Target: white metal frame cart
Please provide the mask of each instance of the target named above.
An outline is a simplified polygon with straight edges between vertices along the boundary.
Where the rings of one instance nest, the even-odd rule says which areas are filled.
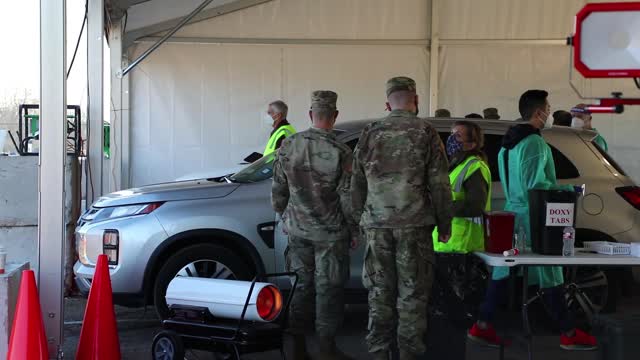
[[[640,257],[634,257],[630,255],[603,255],[585,251],[577,247],[575,256],[571,257],[555,256],[534,254],[529,252],[515,256],[510,256],[506,257],[501,254],[496,254],[484,252],[475,252],[474,254],[483,260],[487,265],[492,266],[521,267],[523,271],[522,294],[523,294],[522,313],[523,328],[527,344],[528,356],[529,360],[533,360],[533,339],[529,322],[528,313],[528,306],[540,297],[537,295],[529,299],[528,290],[528,268],[531,266],[640,266]]]

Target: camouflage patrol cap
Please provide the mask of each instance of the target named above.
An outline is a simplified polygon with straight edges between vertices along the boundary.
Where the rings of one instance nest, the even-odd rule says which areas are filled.
[[[437,109],[434,114],[435,117],[438,118],[450,118],[451,116],[451,114],[449,110],[447,109]]]
[[[493,107],[491,107],[483,110],[483,114],[485,119],[494,119],[498,120],[501,118],[500,117],[498,113],[498,109]]]
[[[338,96],[335,92],[328,90],[318,90],[312,92],[311,97],[311,110],[318,110],[322,109],[335,110],[337,109],[336,105]]]
[[[408,77],[404,77],[394,77],[388,80],[386,84],[386,94],[388,98],[393,92],[400,91],[407,91],[416,92],[416,84],[414,80]]]

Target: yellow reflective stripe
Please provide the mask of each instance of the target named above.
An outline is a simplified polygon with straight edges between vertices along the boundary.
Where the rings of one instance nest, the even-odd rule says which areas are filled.
[[[460,218],[462,219],[469,222],[474,224],[483,226],[483,218],[481,217],[476,217],[470,218],[472,217],[467,217],[465,218]]]
[[[456,179],[456,182],[454,187],[454,191],[457,192],[461,192],[464,181],[471,166],[479,162],[479,160],[475,158],[470,158],[470,160],[466,162],[466,163],[463,168],[458,175]]]

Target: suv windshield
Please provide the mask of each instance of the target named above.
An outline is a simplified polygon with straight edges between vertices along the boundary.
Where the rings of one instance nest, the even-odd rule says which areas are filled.
[[[233,182],[244,183],[248,183],[259,182],[271,178],[273,174],[273,163],[275,156],[275,152],[261,158],[235,174],[229,178]]]

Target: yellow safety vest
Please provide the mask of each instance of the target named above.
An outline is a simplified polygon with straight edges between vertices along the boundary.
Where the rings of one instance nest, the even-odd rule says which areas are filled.
[[[280,127],[271,135],[263,153],[263,156],[266,156],[271,153],[275,152],[278,139],[282,136],[288,137],[296,133],[296,132],[292,125],[285,125]]]
[[[448,243],[442,243],[438,241],[438,232],[436,227],[433,233],[434,250],[437,252],[450,252],[465,253],[484,250],[484,230],[482,217],[469,218],[453,217],[451,227],[451,237]],[[464,181],[468,179],[472,174],[479,170],[488,185],[488,190],[485,211],[490,211],[491,191],[491,174],[488,165],[480,158],[476,156],[469,156],[466,160],[457,166],[449,175],[452,192],[452,197],[454,201],[465,199],[465,192],[463,186]]]

